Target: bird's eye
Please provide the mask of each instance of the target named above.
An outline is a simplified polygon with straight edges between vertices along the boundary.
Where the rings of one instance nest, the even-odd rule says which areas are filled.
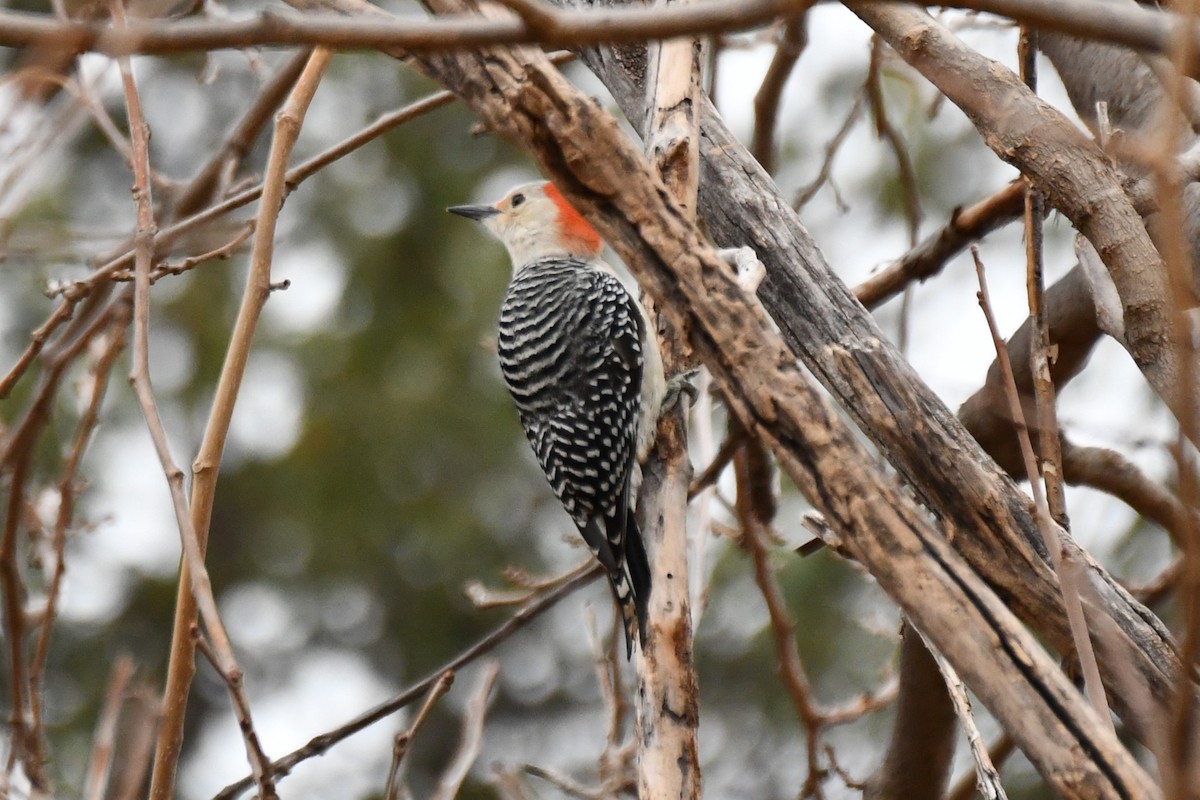
[[[515,208],[519,206],[525,202],[526,198],[524,194],[517,193],[519,194],[514,195],[511,201],[511,207]]]

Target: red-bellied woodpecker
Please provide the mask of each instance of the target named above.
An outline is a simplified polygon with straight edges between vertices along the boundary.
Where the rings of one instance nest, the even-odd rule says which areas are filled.
[[[651,571],[632,506],[631,483],[635,462],[644,459],[653,443],[657,421],[666,388],[657,340],[640,305],[599,257],[603,244],[601,237],[549,182],[520,185],[494,205],[455,206],[448,211],[480,222],[508,248],[514,273],[500,309],[498,344],[500,366],[532,448],[555,493],[607,574],[623,618],[628,655],[632,654],[635,629],[644,643]]]

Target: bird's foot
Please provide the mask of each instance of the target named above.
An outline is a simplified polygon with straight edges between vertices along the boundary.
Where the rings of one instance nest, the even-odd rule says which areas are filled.
[[[689,399],[689,406],[695,403],[698,397],[698,391],[691,381],[699,373],[699,366],[678,374],[668,380],[661,405],[661,412],[665,413],[671,410],[679,401],[681,395],[686,395]]]

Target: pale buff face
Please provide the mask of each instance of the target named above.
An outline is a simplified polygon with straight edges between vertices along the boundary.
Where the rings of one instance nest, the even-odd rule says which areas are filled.
[[[534,182],[515,187],[504,198],[489,206],[461,206],[450,209],[453,213],[477,220],[506,246],[515,271],[538,259],[548,257],[573,257],[588,260],[594,259],[602,248],[602,240],[586,221],[548,183]]]
[[[547,255],[554,255],[560,247],[558,232],[558,208],[546,194],[541,183],[529,183],[517,187],[492,206],[499,212],[480,221],[484,226],[506,246],[515,268]]]

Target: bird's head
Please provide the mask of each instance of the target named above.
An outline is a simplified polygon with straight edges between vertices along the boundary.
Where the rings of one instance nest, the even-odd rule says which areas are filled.
[[[516,187],[495,204],[454,206],[446,209],[452,213],[480,222],[506,246],[512,260],[514,272],[534,261],[546,257],[567,256],[589,260],[596,259],[603,247],[603,241],[597,232],[566,200],[553,184],[548,182],[533,182]]]

